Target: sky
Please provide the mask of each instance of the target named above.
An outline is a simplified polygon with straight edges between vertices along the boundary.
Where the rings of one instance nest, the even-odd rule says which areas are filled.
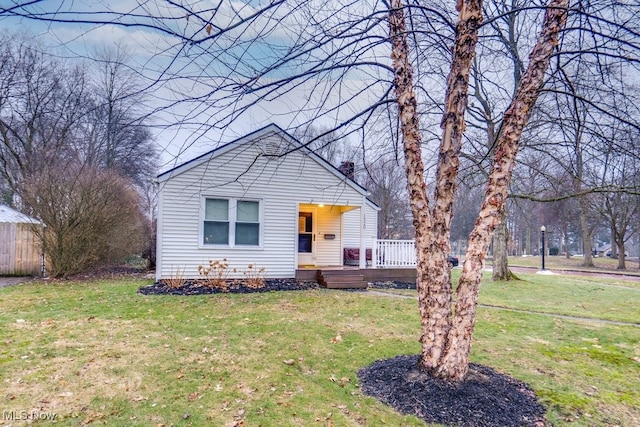
[[[197,14],[189,14],[179,7],[169,7],[165,1],[103,0],[39,1],[26,10],[53,19],[101,21],[106,24],[90,24],[45,22],[14,16],[0,18],[2,27],[32,34],[41,39],[58,54],[70,58],[85,58],[99,47],[117,43],[124,44],[131,55],[132,67],[140,72],[149,86],[148,108],[163,110],[154,114],[151,121],[158,144],[161,149],[162,169],[169,168],[229,141],[273,122],[286,129],[290,129],[315,117],[319,108],[324,112],[315,122],[316,126],[333,126],[381,97],[380,85],[376,83],[378,70],[362,67],[343,76],[342,70],[322,72],[321,77],[304,80],[290,90],[272,89],[278,96],[267,95],[250,108],[242,108],[258,100],[254,88],[275,83],[288,75],[313,68],[316,54],[301,53],[286,64],[264,71],[265,67],[271,64],[296,42],[296,29],[303,33],[314,31],[313,22],[316,18],[337,31],[343,31],[331,15],[321,16],[327,9],[320,7],[310,15],[288,16],[289,6],[285,4],[269,9],[266,15],[254,16],[256,9],[268,3],[258,0],[244,2],[224,0],[218,3],[206,0],[190,2],[190,6]],[[385,48],[376,47],[362,55],[387,55]],[[322,48],[322,54],[331,49],[346,49],[337,43]],[[187,43],[169,32],[185,36],[200,43]],[[113,21],[136,26],[118,26],[107,24]],[[347,48],[357,52],[357,44]]]

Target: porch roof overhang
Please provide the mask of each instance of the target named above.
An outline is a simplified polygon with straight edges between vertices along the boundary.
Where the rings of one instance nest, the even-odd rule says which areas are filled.
[[[299,207],[321,207],[326,206],[333,207],[344,213],[361,207],[361,204],[353,204],[349,202],[342,204],[329,202],[316,201],[312,199],[309,203],[303,202],[299,203]],[[366,198],[365,199],[365,203],[372,208],[378,212],[382,209],[373,202]]]
[[[340,213],[348,212],[349,211],[360,208],[360,205],[344,205],[329,203],[299,203],[299,208],[310,208],[325,207],[329,207]]]

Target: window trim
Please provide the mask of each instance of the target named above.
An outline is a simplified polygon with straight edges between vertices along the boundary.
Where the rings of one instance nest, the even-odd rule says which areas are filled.
[[[215,249],[219,248],[245,250],[258,250],[263,249],[264,233],[264,199],[248,197],[237,197],[208,194],[201,196],[199,223],[198,247],[201,249]],[[227,244],[210,244],[204,242],[204,234],[206,211],[206,203],[207,199],[228,200],[228,208],[229,240]],[[235,243],[236,231],[236,224],[255,224],[255,222],[237,221],[237,205],[239,201],[246,202],[258,202],[258,245],[247,245],[241,244],[239,245]]]

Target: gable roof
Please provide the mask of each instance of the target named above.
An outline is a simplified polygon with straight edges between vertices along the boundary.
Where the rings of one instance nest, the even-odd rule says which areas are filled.
[[[186,171],[196,167],[241,145],[250,141],[261,139],[271,135],[277,135],[295,147],[292,151],[299,150],[308,156],[322,166],[328,171],[343,181],[355,190],[365,196],[369,195],[367,189],[362,186],[350,178],[329,162],[311,150],[287,132],[273,123],[248,134],[233,141],[214,149],[158,175],[157,178],[158,182],[163,182]],[[367,198],[368,203],[372,205],[375,209],[381,209],[374,203]]]
[[[40,221],[30,217],[20,212],[5,205],[0,204],[0,223],[19,223],[40,224]]]

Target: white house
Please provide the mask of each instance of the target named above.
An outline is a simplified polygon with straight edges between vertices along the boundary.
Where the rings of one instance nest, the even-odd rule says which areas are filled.
[[[319,156],[312,152],[276,125],[270,125],[158,175],[159,197],[157,231],[157,279],[172,277],[197,278],[199,265],[207,265],[210,260],[227,260],[231,268],[243,270],[250,264],[265,268],[265,276],[271,278],[294,278],[298,268],[344,265],[344,248],[357,248],[360,254],[373,247],[377,231],[377,206],[367,199],[367,191]],[[365,266],[365,257],[361,256],[358,261],[361,268]]]

